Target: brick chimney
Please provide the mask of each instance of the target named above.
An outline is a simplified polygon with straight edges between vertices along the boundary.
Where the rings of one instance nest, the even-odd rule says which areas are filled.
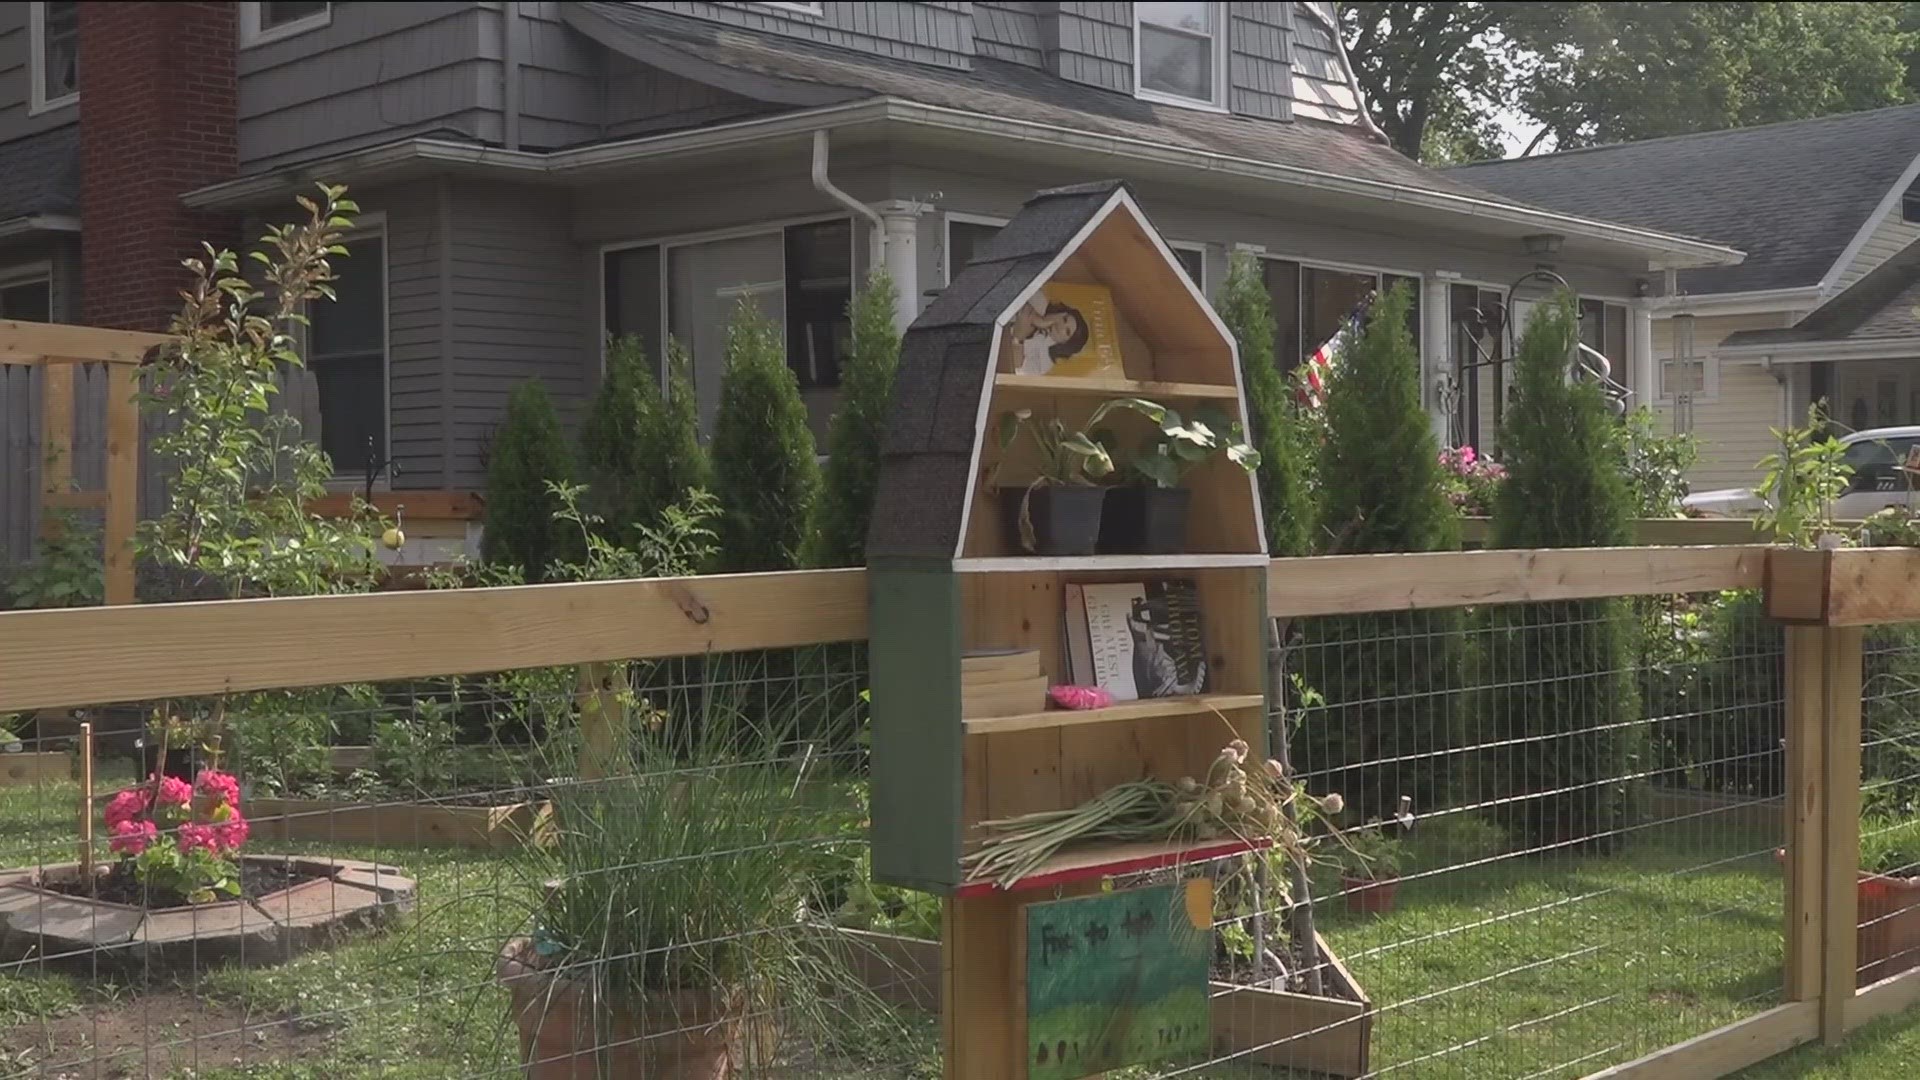
[[[89,325],[159,331],[179,308],[178,292],[188,280],[179,260],[198,251],[202,240],[229,247],[237,240],[237,221],[232,214],[190,210],[181,202],[182,193],[232,177],[236,170],[236,3],[80,3],[78,21],[81,178],[82,320]]]

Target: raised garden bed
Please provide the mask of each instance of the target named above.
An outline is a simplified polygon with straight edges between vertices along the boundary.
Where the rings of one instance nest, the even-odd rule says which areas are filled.
[[[207,904],[149,907],[129,902],[113,871],[103,864],[89,884],[75,863],[0,872],[0,955],[10,960],[33,959],[93,971],[99,966],[148,974],[197,970],[213,963],[273,964],[323,945],[345,930],[382,925],[415,906],[416,883],[397,867],[353,860],[256,855],[241,857],[242,878],[254,895]]]
[[[72,754],[65,751],[40,751],[0,754],[0,785],[24,785],[53,780],[66,780],[72,776]]]
[[[343,800],[254,796],[248,803],[248,816],[256,839],[307,840],[386,846],[464,847],[501,850],[517,847],[530,838],[543,838],[551,830],[552,808],[547,801],[532,800],[490,805],[460,805],[452,801],[371,803]]]

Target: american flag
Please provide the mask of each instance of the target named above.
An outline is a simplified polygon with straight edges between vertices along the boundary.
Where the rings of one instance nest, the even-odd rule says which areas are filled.
[[[1306,407],[1317,410],[1325,404],[1327,386],[1332,376],[1336,360],[1350,339],[1358,335],[1360,325],[1374,297],[1369,295],[1352,309],[1335,333],[1317,348],[1304,362],[1298,389],[1299,400]]]

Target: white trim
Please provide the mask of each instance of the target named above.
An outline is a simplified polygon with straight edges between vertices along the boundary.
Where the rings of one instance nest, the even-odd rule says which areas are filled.
[[[239,44],[241,48],[249,48],[267,44],[316,30],[330,25],[333,3],[326,3],[321,11],[271,27],[263,27],[263,4],[258,2],[243,2],[238,5]]]
[[[1235,380],[1239,421],[1243,429],[1252,428],[1246,409],[1245,377],[1240,365],[1236,340],[1212,306],[1179,266],[1177,259],[1126,188],[1118,188],[1032,280],[996,317],[977,407],[967,483],[958,535],[952,557],[957,564],[962,560],[980,480],[980,453],[985,443],[1000,347],[1012,316],[1052,279],[1053,275],[1119,207],[1125,206],[1168,266],[1179,271],[1176,276],[1228,349]],[[1264,555],[1266,542],[1263,512],[1255,477],[1250,471],[1247,476],[1257,542]]]
[[[77,70],[75,91],[50,100],[45,97],[46,70],[45,39],[46,3],[36,0],[29,7],[29,51],[28,74],[30,89],[28,115],[32,116],[77,104],[79,96]]]
[[[1805,363],[1831,360],[1920,359],[1920,336],[1856,341],[1780,342],[1718,347],[1714,352],[1715,357],[1737,364],[1765,363],[1770,360],[1777,363]]]
[[[1008,218],[954,211],[944,211],[941,232],[940,260],[943,271],[943,285],[951,285],[954,273],[951,256],[951,224],[956,223],[1004,227],[1010,219]]]
[[[381,243],[380,271],[381,275],[380,307],[382,324],[380,335],[382,380],[383,444],[378,451],[381,459],[391,463],[394,438],[392,406],[391,271],[393,260],[385,211],[375,211],[356,216],[354,227],[342,236],[340,243],[349,249],[349,254],[341,259],[342,269],[350,272],[353,265],[352,243],[376,235]],[[303,328],[302,361],[307,370],[314,373],[315,411],[319,411],[317,379],[312,346],[312,329],[310,324]],[[350,471],[342,470],[339,462],[334,462],[334,472],[328,488],[344,487],[349,480],[358,485],[364,476],[365,462]],[[390,482],[390,478],[375,483],[377,491]],[[389,470],[383,470],[383,477],[391,476]],[[321,421],[324,430],[325,418],[322,414]]]
[[[1689,294],[1647,298],[1655,318],[1664,318],[1679,314],[1714,315],[1769,314],[1780,312],[1812,310],[1824,300],[1819,285],[1782,289],[1695,295]]]
[[[753,0],[739,6],[767,8],[793,15],[798,15],[810,18],[824,18],[823,4],[819,2],[803,2],[803,0]]]
[[[1920,177],[1920,154],[1917,154],[1909,163],[1833,264],[1820,279],[1819,288],[1823,297],[1831,293],[1837,286],[1840,279],[1889,214],[1901,212],[1903,198]]]
[[[8,288],[45,280],[51,289],[53,277],[51,260],[36,260],[13,264],[0,265],[0,288]]]
[[[1202,242],[1184,241],[1176,241],[1168,240],[1167,245],[1172,251],[1187,251],[1194,252],[1200,255],[1200,273],[1199,280],[1195,282],[1204,296],[1207,289],[1207,267],[1208,245]]]
[[[1208,7],[1215,24],[1215,30],[1207,37],[1212,48],[1213,60],[1211,67],[1213,78],[1212,97],[1206,101],[1143,87],[1141,58],[1142,22],[1137,5],[1128,5],[1133,13],[1131,32],[1133,48],[1132,69],[1134,76],[1134,96],[1138,99],[1208,112],[1229,113],[1228,96],[1231,87],[1227,68],[1231,56],[1227,41],[1228,25],[1232,19],[1228,4],[1209,1]],[[1198,38],[1203,35],[1177,27],[1154,23],[1155,31]]]

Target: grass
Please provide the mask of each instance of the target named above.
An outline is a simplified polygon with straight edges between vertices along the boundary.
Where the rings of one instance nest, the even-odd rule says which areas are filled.
[[[1374,1068],[1411,1079],[1577,1077],[1775,1005],[1780,977],[1781,880],[1768,836],[1694,824],[1645,831],[1615,854],[1493,860],[1462,869],[1434,870],[1470,858],[1438,837],[1418,842],[1394,912],[1384,916],[1349,915],[1334,901],[1321,904],[1322,931],[1381,1009],[1372,1043]],[[397,931],[358,938],[273,968],[216,968],[177,988],[93,985],[83,979],[33,969],[0,971],[0,1077],[25,1076],[46,1057],[21,1053],[42,1025],[133,1018],[155,994],[185,992],[235,1023],[273,1023],[263,1038],[227,1039],[219,1052],[169,1074],[179,1080],[418,1080],[517,1074],[517,1049],[502,994],[492,983],[492,952],[519,924],[508,895],[517,877],[501,857],[461,849],[326,849],[333,853],[391,862],[408,868],[420,881],[422,912]],[[1742,1074],[1744,1080],[1907,1076],[1920,1049],[1920,1024],[1896,1016],[1860,1031],[1841,1049],[1806,1047]],[[809,1080],[938,1077],[936,1025],[919,1017],[911,1046],[867,1044],[859,1032],[780,1073]],[[9,866],[68,857],[72,785],[48,785],[39,789],[0,789],[0,860]],[[1226,1080],[1278,1077],[1274,1070],[1234,1063],[1182,1074]],[[178,1029],[155,1024],[145,1038],[182,1040]],[[1154,1072],[1138,1067],[1110,1074],[1116,1080],[1142,1080]],[[272,845],[273,850],[322,850],[323,845]]]

